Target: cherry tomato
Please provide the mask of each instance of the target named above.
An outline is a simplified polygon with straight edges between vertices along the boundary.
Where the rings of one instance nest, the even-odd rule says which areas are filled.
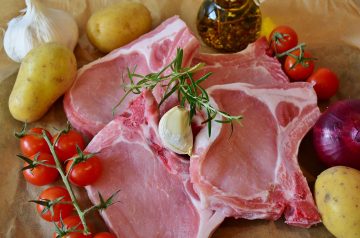
[[[74,208],[72,204],[55,204],[53,207],[54,215],[52,216],[50,212],[51,211],[46,211],[46,212],[42,214],[42,212],[46,207],[42,205],[38,204],[37,205],[37,210],[38,212],[44,220],[49,221],[59,221],[60,217],[60,213],[62,218],[65,218],[71,214]],[[39,197],[39,200],[44,199],[48,200],[53,201],[58,198],[63,197],[62,202],[71,202],[71,200],[70,196],[68,192],[64,187],[59,186],[55,186],[47,189],[42,192]]]
[[[34,185],[41,186],[49,184],[55,181],[57,178],[59,174],[57,170],[58,169],[47,167],[48,166],[38,164],[35,168],[23,170],[23,174],[26,180],[30,183]],[[37,161],[42,161],[47,164],[51,165],[55,165],[55,162],[53,156],[49,154],[45,153],[40,153],[38,157],[37,157]],[[36,155],[34,155],[29,158],[33,161],[36,156]],[[25,162],[24,167],[29,165],[29,164]]]
[[[291,28],[287,26],[277,26],[271,33],[269,38],[270,42],[270,45],[274,52],[278,54],[282,53],[295,47],[298,43],[298,37],[295,31]]]
[[[75,165],[70,172],[69,177],[70,182],[78,186],[85,186],[89,185],[93,183],[100,177],[102,170],[101,162],[99,158],[96,156],[94,156],[90,158]],[[68,174],[70,169],[72,162],[73,164],[73,160],[71,160],[67,163],[66,167],[66,171]]]
[[[335,95],[339,88],[339,80],[335,73],[330,70],[331,69],[324,68],[320,68],[317,70],[311,75],[310,76],[307,81],[314,84],[314,88],[317,95],[320,100],[326,100],[330,98]]]
[[[76,154],[77,154],[76,145],[82,150],[85,148],[85,144],[84,140],[82,136],[79,132],[76,131],[71,129],[66,133],[61,135],[58,141],[55,146],[55,151],[60,161],[64,162],[65,161],[70,158]],[[53,140],[56,140],[57,136],[58,135],[54,136]]]
[[[69,229],[74,228],[77,230],[82,231],[84,228],[78,215],[71,215],[63,219],[63,225],[64,223],[66,229]],[[90,238],[93,236],[91,235],[85,235],[79,232],[72,232],[64,236],[61,237],[63,238]],[[53,235],[54,238],[55,238],[58,236],[56,232]],[[59,227],[61,227],[61,224],[58,224]]]
[[[25,135],[20,138],[20,147],[22,154],[28,157],[34,155],[39,152],[43,152],[50,153],[50,150],[45,140],[42,135],[42,131],[44,130],[51,141],[52,139],[51,135],[47,130],[40,128],[31,128]]]
[[[292,81],[304,81],[313,73],[314,69],[314,62],[312,58],[311,54],[305,51],[302,58],[299,63],[298,61],[297,63],[297,59],[290,55],[286,57],[286,59],[284,65],[284,70],[285,72]],[[296,50],[290,53],[294,55],[298,57],[299,57],[300,53],[300,50]]]
[[[339,87],[339,81],[336,74],[329,69],[325,68],[320,68],[312,74],[308,79],[307,81],[314,84],[314,90],[316,91],[318,98],[322,100],[326,100],[335,95]]]
[[[100,232],[102,233],[98,233],[93,237],[96,238],[116,238],[116,236],[111,233],[107,232]]]

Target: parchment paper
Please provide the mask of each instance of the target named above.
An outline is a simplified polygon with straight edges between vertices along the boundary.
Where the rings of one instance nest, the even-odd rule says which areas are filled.
[[[318,58],[317,66],[325,66],[334,70],[340,78],[341,82],[340,92],[331,101],[347,98],[360,98],[360,79],[359,75],[360,63],[360,0],[268,0],[261,4],[262,14],[270,17],[278,24],[286,24],[292,26],[298,33],[301,42],[306,42],[313,55]],[[19,171],[22,164],[15,156],[19,151],[17,139],[13,135],[13,131],[21,129],[22,123],[18,122],[11,117],[8,110],[8,98],[15,80],[18,64],[11,62],[4,54],[1,43],[0,52],[0,151],[0,238],[24,238],[52,237],[53,225],[40,219],[36,212],[34,205],[26,201],[36,198],[44,188],[35,187],[26,183]],[[321,225],[306,229],[295,228],[284,224],[282,220],[276,222],[266,221],[252,221],[228,219],[219,228],[212,237],[217,238],[263,238],[267,237],[288,238],[329,238],[333,236]],[[152,13],[154,27],[163,20],[175,14],[179,14],[196,34],[195,22],[197,10],[202,0],[142,0]],[[43,0],[47,5],[67,10],[73,14],[79,24],[80,30],[83,34],[85,23],[92,11],[122,0]],[[308,135],[303,141],[299,154],[299,162],[312,188],[316,176],[325,168],[317,160],[311,146],[311,141]],[[66,118],[62,108],[62,103],[60,99],[50,110],[44,118],[29,126],[42,126],[53,132],[65,125]],[[5,29],[8,21],[13,17],[25,6],[22,0],[0,0],[0,27]],[[84,34],[76,50],[80,65],[101,55],[90,46]],[[100,218],[96,215],[90,218],[93,228],[98,231],[106,229]],[[81,188],[78,192],[84,206],[90,204]],[[324,108],[329,102],[325,102],[320,104]],[[0,39],[2,44],[2,32]],[[208,50],[205,46],[202,50]]]

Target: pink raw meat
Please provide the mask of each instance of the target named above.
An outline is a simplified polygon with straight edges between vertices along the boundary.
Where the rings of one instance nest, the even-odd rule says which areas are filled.
[[[151,237],[166,238],[207,238],[222,221],[224,217],[207,209],[200,208],[200,203],[197,196],[193,191],[189,173],[189,161],[174,154],[163,147],[158,136],[157,129],[159,114],[156,101],[150,91],[145,91],[130,104],[130,109],[120,116],[112,121],[95,136],[86,149],[89,152],[99,152],[98,156],[102,159],[103,169],[102,175],[96,183],[86,187],[89,196],[94,204],[99,202],[98,191],[105,197],[110,196],[114,191],[121,190],[117,198],[120,202],[113,205],[101,213],[108,226],[117,237],[136,238],[147,238]]]
[[[235,124],[232,136],[229,125],[214,123],[210,140],[206,128],[199,132],[194,144],[194,154],[191,159],[190,167],[191,179],[204,207],[208,207],[228,217],[252,219],[267,219],[276,220],[284,213],[287,224],[303,227],[308,227],[320,221],[319,215],[307,183],[298,165],[297,156],[300,141],[316,121],[320,114],[317,104],[316,94],[309,83],[274,84],[266,86],[258,86],[241,83],[212,86],[208,91],[213,100],[213,104],[232,115],[243,115],[244,117],[240,124]]]
[[[192,64],[203,62],[207,65],[201,70],[200,70],[197,77],[204,75],[206,73],[211,72],[212,74],[209,78],[202,83],[202,87],[207,88],[214,85],[219,85],[229,83],[238,83],[236,82],[250,83],[255,85],[270,84],[287,83],[290,81],[281,68],[281,65],[278,60],[273,57],[268,56],[266,52],[268,47],[267,41],[265,37],[258,39],[255,43],[249,44],[247,48],[240,52],[232,54],[198,54],[194,59]]]
[[[91,137],[95,134],[114,118],[112,114],[112,109],[119,101],[124,94],[122,84],[128,84],[127,69],[133,70],[136,65],[136,73],[143,74],[147,74],[160,71],[165,66],[169,64],[175,57],[177,48],[182,48],[184,51],[184,57],[183,61],[184,65],[189,65],[193,57],[198,52],[199,44],[196,38],[195,38],[182,20],[175,16],[165,21],[154,30],[144,35],[135,41],[123,47],[113,51],[104,57],[82,67],[78,72],[77,77],[71,89],[65,94],[64,101],[64,108],[68,119],[73,126],[83,133]],[[116,115],[121,114],[128,103],[136,96],[131,93],[116,111]],[[154,89],[154,94],[158,102],[161,98],[163,93],[163,87],[158,87]],[[163,109],[165,110],[174,104],[174,101],[168,101],[169,105],[164,105]]]

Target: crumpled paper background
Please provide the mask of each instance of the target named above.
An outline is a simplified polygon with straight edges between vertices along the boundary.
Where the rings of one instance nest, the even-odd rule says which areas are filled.
[[[262,3],[261,7],[263,15],[270,17],[278,24],[284,24],[292,26],[298,33],[301,42],[306,42],[313,55],[318,58],[317,66],[325,66],[334,70],[338,75],[341,81],[341,87],[339,92],[331,101],[348,98],[360,98],[360,0],[323,0],[319,1],[307,0],[267,0]],[[18,65],[7,58],[2,47],[3,31],[0,31],[0,149],[0,238],[19,238],[52,237],[53,225],[40,219],[36,212],[34,205],[26,201],[36,198],[43,189],[27,184],[19,171],[23,164],[15,157],[19,151],[17,139],[13,136],[13,132],[21,129],[22,123],[13,119],[9,113],[7,104],[9,95],[15,80]],[[262,238],[266,237],[289,238],[329,238],[333,236],[321,225],[306,229],[295,228],[284,224],[282,220],[276,222],[266,221],[252,221],[228,219],[218,229],[212,237],[217,238]],[[192,30],[196,33],[195,19],[201,0],[139,0],[149,8],[152,14],[154,27],[163,20],[175,14],[180,15],[187,23]],[[64,9],[73,14],[80,27],[80,31],[84,34],[84,27],[89,16],[93,11],[122,0],[40,0],[49,6]],[[310,137],[306,136],[300,148],[299,157],[300,164],[311,187],[317,175],[325,168],[316,159],[312,150]],[[53,132],[58,128],[64,127],[66,120],[62,107],[62,102],[60,99],[50,110],[44,118],[29,126],[42,126]],[[6,23],[20,11],[25,5],[23,0],[0,0],[0,28],[6,29]],[[83,34],[76,52],[80,65],[101,55],[92,48]],[[107,229],[98,215],[94,215],[89,220],[96,231]],[[85,192],[80,189],[78,193],[84,206],[89,205]],[[320,107],[326,107],[327,103],[321,103]],[[209,50],[203,46],[204,51]]]

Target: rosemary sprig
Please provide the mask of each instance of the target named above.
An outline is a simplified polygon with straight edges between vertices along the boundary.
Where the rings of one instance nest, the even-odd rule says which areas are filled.
[[[207,73],[197,80],[194,79],[193,74],[203,67],[204,63],[199,63],[191,67],[182,67],[183,59],[183,49],[177,49],[177,53],[174,60],[157,73],[152,73],[145,75],[135,74],[136,66],[132,71],[128,68],[127,73],[130,83],[123,86],[125,91],[124,95],[113,109],[113,114],[116,109],[130,93],[139,94],[145,89],[153,90],[158,85],[165,87],[165,92],[159,104],[159,106],[173,94],[177,92],[180,106],[184,107],[188,105],[190,113],[190,121],[197,112],[203,109],[206,111],[207,117],[203,123],[207,123],[209,136],[211,136],[211,124],[213,120],[218,123],[230,123],[233,131],[233,121],[239,122],[242,118],[242,115],[234,116],[217,109],[210,104],[210,99],[207,91],[199,84],[209,77],[212,73]],[[218,120],[214,120],[219,113],[224,119]],[[170,73],[166,73],[169,71],[170,69]]]

